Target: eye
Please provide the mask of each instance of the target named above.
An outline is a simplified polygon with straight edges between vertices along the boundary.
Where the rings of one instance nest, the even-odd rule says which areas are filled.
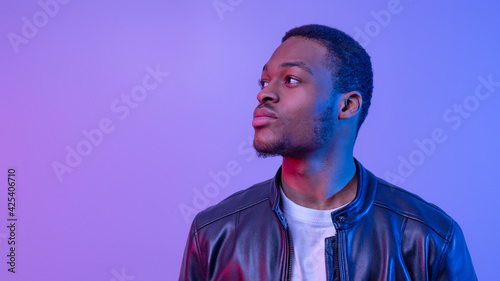
[[[285,80],[285,84],[292,84],[292,85],[300,83],[301,82],[297,79],[290,76],[286,76]]]
[[[260,79],[259,78],[258,83],[261,88],[262,89],[268,85],[268,81],[267,81]]]

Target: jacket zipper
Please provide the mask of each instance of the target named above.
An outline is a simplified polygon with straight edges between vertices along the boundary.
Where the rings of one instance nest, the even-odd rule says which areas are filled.
[[[338,256],[338,246],[339,242],[338,235],[339,234],[338,231],[334,237],[333,250],[333,259],[334,257],[333,263],[336,268],[334,268],[335,275],[334,278],[335,281],[340,281],[340,260]]]
[[[286,275],[286,280],[289,281],[291,280],[291,270],[293,255],[293,247],[292,238],[289,232],[289,231],[288,227],[286,230],[286,234],[288,242],[288,257]]]

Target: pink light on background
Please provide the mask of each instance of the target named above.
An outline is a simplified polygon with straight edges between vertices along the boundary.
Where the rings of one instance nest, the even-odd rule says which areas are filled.
[[[6,179],[9,167],[16,168],[16,274],[8,273],[7,184],[0,188],[0,280],[176,280],[190,223],[195,213],[237,191],[273,176],[281,159],[257,159],[251,148],[252,135],[251,116],[256,103],[257,83],[262,68],[288,29],[307,23],[326,24],[343,30],[360,40],[373,59],[375,82],[372,106],[358,138],[355,155],[368,169],[438,205],[458,221],[464,231],[479,279],[489,280],[496,276],[494,253],[498,252],[496,199],[499,195],[497,174],[500,137],[496,109],[500,102],[500,72],[498,3],[491,1],[472,4],[396,0],[346,2],[266,1],[192,1],[188,3],[159,1],[70,1],[43,0],[19,3],[1,1],[0,49],[1,97],[0,123],[3,132],[0,149],[0,171]],[[54,170],[54,161],[71,169],[59,174]]]

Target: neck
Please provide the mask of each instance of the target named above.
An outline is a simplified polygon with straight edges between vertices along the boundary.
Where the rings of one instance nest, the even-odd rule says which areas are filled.
[[[343,154],[337,154],[331,153],[325,157],[289,158],[283,158],[282,175],[281,179],[283,191],[288,198],[297,204],[306,207],[314,209],[325,210],[337,208],[349,203],[355,198],[357,189],[357,183],[356,168],[352,154],[352,150],[348,150],[348,152]]]

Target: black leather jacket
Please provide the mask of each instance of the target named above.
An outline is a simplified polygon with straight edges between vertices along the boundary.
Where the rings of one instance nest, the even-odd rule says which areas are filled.
[[[332,221],[338,235],[327,239],[326,245],[327,280],[477,280],[470,256],[461,229],[454,220],[437,207],[424,201],[419,197],[376,177],[355,160],[358,171],[358,189],[356,197],[351,203],[332,214]],[[279,206],[279,191],[281,172],[281,167],[273,179],[257,184],[247,189],[236,193],[217,204],[199,213],[193,221],[185,251],[179,280],[289,280],[293,254],[293,246],[285,218]]]

